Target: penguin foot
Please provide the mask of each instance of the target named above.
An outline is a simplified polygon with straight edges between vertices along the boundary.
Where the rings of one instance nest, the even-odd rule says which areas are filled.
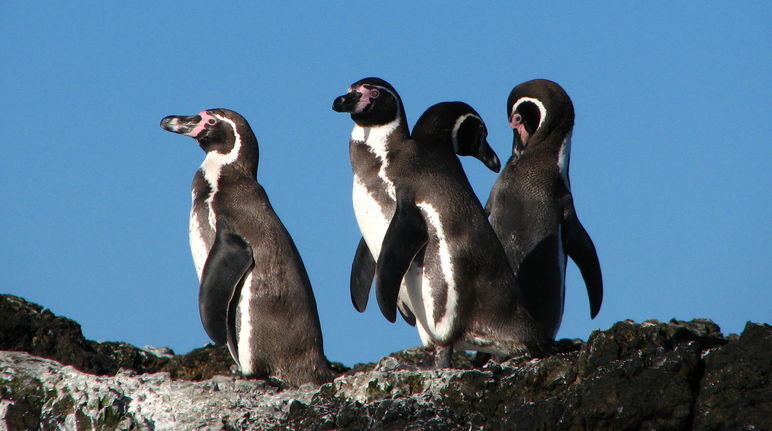
[[[438,369],[445,368],[451,368],[452,364],[453,346],[444,346],[436,345],[434,349],[434,368]]]

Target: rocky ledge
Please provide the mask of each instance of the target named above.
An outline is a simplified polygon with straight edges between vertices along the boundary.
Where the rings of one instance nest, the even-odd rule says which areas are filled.
[[[453,363],[460,368],[438,371],[425,368],[431,357],[421,349],[411,349],[393,354],[374,364],[359,364],[351,371],[339,366],[341,375],[328,385],[285,388],[280,381],[245,379],[234,374],[226,351],[211,346],[178,356],[167,349],[139,348],[123,343],[100,343],[84,339],[78,324],[15,296],[0,295],[0,416],[0,430],[266,430],[553,430],[772,430],[772,326],[748,323],[741,335],[722,336],[717,325],[708,320],[635,323],[631,321],[619,322],[607,331],[594,331],[586,342],[565,339],[556,343],[557,353],[543,358],[517,357],[502,363],[492,361],[476,369],[465,354],[457,353]]]

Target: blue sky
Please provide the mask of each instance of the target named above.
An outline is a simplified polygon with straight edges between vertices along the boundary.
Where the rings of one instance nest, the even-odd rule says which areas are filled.
[[[557,80],[571,96],[577,112],[571,159],[571,178],[577,212],[598,248],[605,284],[603,309],[592,321],[583,284],[575,266],[569,266],[565,315],[558,337],[586,338],[594,328],[605,329],[620,320],[712,318],[727,332],[740,332],[746,321],[772,322],[771,241],[772,200],[771,145],[772,7],[769,2],[644,4],[562,2],[550,7],[538,3],[398,2],[375,6],[333,1],[292,7],[242,2],[190,2],[143,7],[127,3],[17,4],[0,15],[3,168],[0,175],[4,199],[0,213],[2,292],[22,296],[80,323],[87,338],[169,347],[182,354],[209,341],[198,319],[196,277],[188,246],[190,182],[204,155],[193,140],[165,132],[158,127],[161,117],[219,107],[234,109],[249,119],[260,144],[259,179],[302,254],[315,290],[328,358],[350,364],[372,360],[419,343],[415,330],[403,323],[392,324],[383,319],[373,299],[364,315],[351,307],[348,291],[349,266],[359,237],[351,205],[351,173],[347,146],[352,120],[331,110],[332,100],[359,78],[376,75],[391,82],[402,95],[411,125],[428,106],[443,100],[462,100],[474,106],[487,122],[490,143],[504,161],[510,154],[512,135],[506,120],[505,100],[514,85],[536,77]],[[483,203],[496,177],[474,158],[462,162]]]

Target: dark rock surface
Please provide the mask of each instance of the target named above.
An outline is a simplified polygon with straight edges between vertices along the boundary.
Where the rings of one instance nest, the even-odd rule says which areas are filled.
[[[26,352],[36,356],[52,359],[86,372],[99,375],[114,375],[121,369],[133,370],[138,373],[169,372],[172,378],[192,380],[203,380],[218,375],[235,373],[236,369],[231,369],[232,360],[225,346],[216,347],[212,345],[196,349],[185,355],[177,356],[169,349],[142,349],[125,343],[115,342],[97,342],[85,339],[79,324],[70,319],[55,315],[49,310],[18,297],[9,295],[0,295],[0,350]]]
[[[329,430],[772,430],[772,326],[749,323],[741,335],[725,338],[715,324],[707,320],[636,323],[624,320],[605,331],[594,331],[586,342],[564,339],[556,343],[557,353],[543,358],[520,357],[475,368],[466,353],[457,353],[453,360],[457,369],[427,370],[432,357],[421,348],[398,352],[372,364],[359,364],[327,385],[282,389],[280,382],[244,379],[234,374],[226,350],[209,346],[178,357],[160,349],[141,349],[122,343],[98,343],[84,339],[77,324],[14,296],[0,296],[0,349],[18,352],[0,352],[0,429],[17,430],[40,429],[257,430],[268,429]]]

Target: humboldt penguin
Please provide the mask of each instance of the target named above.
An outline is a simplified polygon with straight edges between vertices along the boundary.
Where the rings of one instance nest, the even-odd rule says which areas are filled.
[[[352,266],[350,287],[352,302],[358,311],[363,312],[366,307],[375,269],[375,264],[387,228],[395,209],[396,196],[393,177],[391,173],[389,153],[410,136],[404,107],[400,96],[391,84],[379,78],[370,77],[362,79],[352,84],[345,95],[336,98],[333,103],[333,111],[349,113],[355,124],[349,142],[349,151],[353,173],[353,202],[356,218],[363,237],[358,246]],[[418,290],[421,277],[421,258],[414,260],[399,292],[397,306],[404,319],[411,325],[416,325],[407,289]],[[478,149],[475,156],[497,173],[500,168],[499,159],[490,147]],[[419,335],[425,343],[430,338],[419,325]],[[458,155],[468,155],[464,149],[458,148]]]
[[[435,367],[448,367],[453,349],[476,350],[506,357],[526,351],[540,353],[548,348],[548,341],[538,325],[525,308],[518,284],[504,251],[487,219],[482,206],[473,191],[456,154],[460,152],[483,157],[489,150],[486,127],[478,113],[467,104],[460,102],[445,102],[430,107],[416,123],[411,137],[389,152],[389,161],[396,198],[396,208],[385,235],[376,266],[376,296],[383,315],[392,322],[396,317],[396,306],[400,283],[415,259],[422,260],[421,282],[416,289],[407,289],[418,327],[428,336],[424,343],[435,347]]]
[[[574,108],[571,100],[562,87],[552,81],[537,79],[520,84],[511,91],[507,103],[507,117],[514,134],[512,155],[492,188],[486,207],[490,222],[503,246],[521,285],[528,309],[553,339],[561,323],[564,305],[566,256],[570,256],[579,267],[588,292],[591,318],[595,317],[600,310],[603,292],[600,264],[593,242],[577,217],[569,180],[569,162],[572,130],[574,123]]]
[[[232,357],[246,376],[275,376],[293,386],[308,383],[322,383],[332,379],[333,373],[323,351],[323,342],[315,299],[304,265],[292,239],[273,209],[263,188],[257,181],[258,143],[247,121],[238,113],[225,109],[209,109],[192,116],[168,116],[161,121],[161,127],[168,131],[193,137],[207,154],[193,181],[189,235],[195,268],[200,281],[199,298],[200,317],[207,334],[217,344],[227,344]]]

